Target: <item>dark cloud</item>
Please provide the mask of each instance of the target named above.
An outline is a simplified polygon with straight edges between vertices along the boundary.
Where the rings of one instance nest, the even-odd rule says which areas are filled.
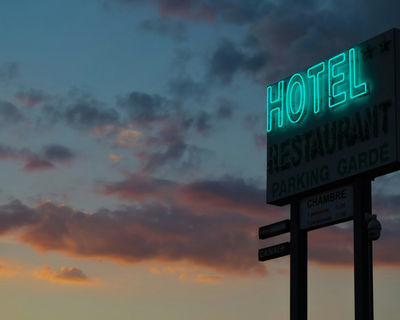
[[[182,76],[169,81],[168,86],[170,93],[176,97],[180,99],[204,100],[208,97],[208,86],[204,83],[195,81],[191,78],[187,76]]]
[[[24,118],[23,114],[20,111],[15,105],[9,102],[0,100],[0,121],[6,124],[14,124],[19,122],[23,120]]]
[[[53,145],[45,146],[40,154],[33,152],[26,148],[19,149],[15,148],[5,145],[0,144],[0,160],[6,160],[8,159],[25,162],[22,170],[29,172],[40,171],[46,170],[55,169],[55,166],[52,161],[64,163],[70,161],[75,155],[67,148],[63,146],[59,145]]]
[[[57,124],[65,124],[74,129],[86,131],[99,127],[111,125],[121,125],[119,112],[114,107],[109,107],[91,95],[91,94],[79,89],[72,88],[65,97],[61,97],[45,95],[44,102],[39,109],[40,113],[36,120],[36,127],[53,126]]]
[[[152,95],[145,93],[133,91],[131,93],[123,97],[119,97],[117,102],[119,106],[127,111],[131,119],[134,123],[143,125],[162,120],[168,117],[169,113],[168,107],[170,103],[167,99],[156,94]]]
[[[398,26],[400,6],[398,2],[387,0],[378,3],[371,1],[337,1],[325,3],[311,0],[305,1],[282,0],[280,1],[267,3],[263,15],[248,26],[247,38],[243,41],[252,48],[257,56],[264,52],[268,58],[267,63],[262,67],[262,71],[258,75],[257,80],[265,82],[274,82],[308,66],[325,59],[349,47],[374,36],[390,28]]]
[[[7,204],[0,206],[0,234],[4,235],[10,232],[31,224],[38,221],[38,217],[36,211],[24,205],[18,200],[13,200]]]
[[[212,77],[219,79],[222,83],[227,84],[231,82],[235,74],[239,71],[243,71],[252,74],[257,73],[266,63],[266,54],[261,52],[250,56],[241,50],[230,40],[223,40],[212,55],[210,62],[210,67],[209,72]]]
[[[205,181],[184,185],[172,184],[174,191],[167,191],[170,184],[166,183],[163,188],[152,187],[148,189],[147,197],[152,193],[165,193],[163,199],[138,206],[126,206],[117,210],[109,210],[103,209],[93,213],[82,212],[65,205],[59,205],[49,202],[37,204],[34,209],[25,206],[17,200],[0,207],[0,235],[7,235],[13,232],[20,241],[42,251],[55,251],[79,257],[103,258],[108,260],[135,263],[157,260],[171,262],[183,261],[220,272],[243,274],[265,274],[265,264],[260,264],[256,258],[256,253],[261,244],[256,238],[256,231],[261,224],[268,224],[278,219],[277,208],[265,206],[261,198],[260,190],[255,189],[239,179],[232,178],[219,181]],[[353,264],[352,246],[353,247],[351,222],[346,225],[336,226],[310,232],[309,237],[309,251],[310,261],[329,267],[345,266],[350,268]],[[374,260],[376,265],[385,265],[398,266],[400,262],[398,250],[400,219],[382,215],[383,230],[381,239],[374,243]],[[138,183],[134,183],[132,197],[144,199]],[[262,220],[253,216],[249,208],[259,211],[260,217],[263,209]],[[132,188],[131,184],[120,184],[116,193],[125,188]],[[176,192],[176,196],[170,197]]]
[[[205,134],[209,132],[211,128],[211,123],[210,125],[211,118],[210,114],[204,111],[201,111],[196,118],[196,129],[199,133],[204,135]]]
[[[219,21],[227,23],[241,25],[254,22],[262,16],[268,8],[264,0],[250,0],[248,1],[238,0],[161,0],[146,1],[140,0],[113,0],[117,3],[128,5],[129,4],[146,4],[150,3],[157,6],[159,12],[162,16],[166,16],[180,18],[188,20],[201,21],[206,21],[212,23]]]
[[[157,204],[126,207],[122,209],[112,211],[104,209],[91,214],[79,211],[67,206],[46,202],[36,205],[34,209],[30,209],[17,202],[0,207],[1,234],[8,234],[13,231],[19,231],[15,234],[21,242],[28,244],[41,251],[56,251],[79,257],[88,257],[135,263],[158,260],[160,261],[179,262],[183,261],[220,272],[242,274],[265,275],[265,265],[260,264],[255,257],[257,246],[254,235],[257,222],[250,218],[235,214],[227,214],[217,217],[198,214],[182,208]],[[64,276],[78,275],[78,272],[70,270]]]
[[[31,156],[26,158],[26,163],[23,168],[24,171],[32,172],[36,171],[40,171],[53,169],[55,168],[53,164],[50,162],[46,160],[38,158],[37,156]]]
[[[268,9],[267,4],[265,0],[249,0],[245,1],[239,0],[225,0],[211,1],[211,0],[207,2],[209,2],[216,13],[224,22],[240,25],[251,23],[253,23],[263,16]]]
[[[216,115],[217,119],[223,120],[224,119],[229,119],[232,117],[233,111],[233,107],[232,107],[234,103],[232,101],[225,99],[220,99],[217,110]]]
[[[101,192],[108,195],[116,195],[121,199],[134,201],[147,200],[161,200],[177,204],[193,210],[201,210],[206,213],[213,213],[233,212],[251,216],[263,216],[267,213],[265,189],[261,189],[242,179],[227,177],[217,180],[199,180],[189,183],[183,183],[179,184],[168,180],[157,179],[147,176],[134,174],[129,176],[124,180],[120,182],[104,184],[103,188]],[[278,217],[283,211],[279,209],[275,209],[274,217]],[[272,215],[270,211],[270,219]]]
[[[26,106],[31,107],[32,107],[38,104],[45,102],[48,97],[47,96],[44,92],[40,90],[31,89],[27,91],[20,91],[15,94],[15,97],[18,102]]]
[[[118,123],[118,113],[113,109],[109,109],[101,108],[97,106],[95,101],[83,101],[75,103],[66,109],[64,115],[65,119],[68,124],[82,128],[91,128],[97,126]]]
[[[171,192],[175,189],[176,185],[174,182],[168,180],[162,179],[156,179],[149,176],[144,175],[140,174],[134,174],[129,176],[124,180],[119,182],[109,183],[105,184],[101,192],[107,195],[118,195],[119,199],[138,201],[144,200],[161,199],[171,196]]]
[[[243,47],[235,45],[230,41],[220,44],[217,48],[211,60],[210,65],[211,74],[217,77],[225,83],[229,82],[237,72],[245,72],[252,76],[261,83],[274,82],[308,66],[325,59],[355,44],[365,40],[390,28],[399,26],[400,8],[399,2],[390,0],[377,1],[369,0],[365,1],[357,0],[347,1],[341,0],[324,2],[312,0],[297,1],[293,0],[270,1],[258,0],[243,1],[239,0],[154,0],[147,3],[157,6],[161,15],[196,20],[210,21],[218,23],[240,25],[247,29],[247,35],[242,40]],[[140,1],[118,0],[122,3],[143,3]]]
[[[179,42],[183,41],[187,39],[187,30],[185,25],[183,22],[170,19],[166,18],[160,18],[158,19],[150,20],[146,20],[139,24],[138,28],[143,31],[150,32],[164,36],[167,36]]]
[[[135,91],[122,98],[117,99],[119,106],[129,114],[130,120],[133,124],[138,126],[144,131],[148,133],[147,137],[142,142],[141,149],[134,153],[140,159],[140,170],[147,173],[156,171],[165,167],[172,168],[182,167],[184,158],[189,156],[189,146],[186,141],[188,137],[189,130],[198,124],[198,129],[206,129],[207,119],[201,119],[191,116],[189,112],[183,110],[178,102],[174,102],[161,96],[138,92]]]
[[[48,160],[51,161],[58,161],[63,162],[68,161],[74,158],[74,153],[68,148],[64,146],[56,144],[52,144],[52,145],[45,146],[43,152],[43,157]]]
[[[215,21],[215,13],[212,9],[210,5],[204,1],[180,0],[157,0],[158,4],[160,13],[165,16],[173,16],[191,20],[203,20],[211,22]]]
[[[158,151],[152,152],[144,151],[136,153],[136,154],[141,161],[141,170],[144,172],[153,172],[167,165],[176,165],[179,160],[183,157],[186,150],[187,146],[180,137],[175,142],[171,142],[166,145],[163,151]]]

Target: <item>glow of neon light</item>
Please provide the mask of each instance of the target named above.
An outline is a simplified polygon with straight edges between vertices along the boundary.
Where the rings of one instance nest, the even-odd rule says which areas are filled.
[[[350,87],[350,98],[353,99],[360,96],[364,95],[368,93],[367,85],[366,82],[364,82],[357,84],[358,80],[356,79],[358,78],[356,72],[356,62],[355,49],[353,48],[349,50],[349,58],[350,62],[349,65]]]
[[[283,103],[284,89],[284,82],[283,80],[278,83],[278,92],[276,100],[272,98],[272,86],[268,86],[267,89],[267,105],[266,109],[267,117],[267,132],[270,132],[272,129],[272,114],[275,110],[278,114],[278,127],[282,127],[283,125],[283,109],[284,101]],[[273,103],[274,104],[278,104],[276,103],[281,103],[274,108],[271,108]]]
[[[345,82],[345,74],[343,71],[336,74],[335,69],[339,66],[345,63],[346,59],[345,53],[341,53],[332,58],[328,62],[328,78],[329,84],[328,82],[329,92],[329,107],[332,108],[337,106],[345,102],[347,98],[347,94],[343,89],[341,90],[338,89],[337,86]]]
[[[314,107],[314,113],[317,114],[320,112],[320,85],[321,79],[320,75],[325,71],[325,62],[320,62],[322,63],[317,64],[312,67],[309,68],[307,72],[308,78],[312,78],[313,86]]]
[[[302,75],[297,73],[290,78],[287,89],[286,100],[286,108],[288,120],[293,123],[299,122],[303,114],[305,106],[305,98],[306,92],[305,87],[305,83],[304,79]],[[293,110],[293,91],[296,86],[299,88],[300,96],[296,111]],[[293,116],[294,115],[297,117],[293,118]]]

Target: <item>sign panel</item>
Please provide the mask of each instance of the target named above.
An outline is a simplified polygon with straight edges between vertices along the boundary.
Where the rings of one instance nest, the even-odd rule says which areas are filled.
[[[290,231],[290,220],[287,219],[276,223],[265,226],[259,228],[259,239],[265,239],[286,233]]]
[[[400,166],[399,157],[398,94],[398,75],[400,51],[400,30],[393,29],[331,57],[289,77],[267,87],[266,107],[267,133],[267,203],[285,205],[294,197],[306,196],[317,190],[331,186],[338,182],[345,183],[355,176],[362,174],[371,178],[397,170]]]
[[[259,249],[258,254],[259,261],[264,261],[277,258],[291,254],[290,253],[290,244],[289,242],[285,242],[277,245],[264,248],[263,249]]]
[[[353,186],[348,186],[339,188],[324,192],[315,194],[315,195],[301,199],[300,204],[300,228],[303,230],[309,230],[319,228],[325,226],[330,225],[349,220],[353,217]]]

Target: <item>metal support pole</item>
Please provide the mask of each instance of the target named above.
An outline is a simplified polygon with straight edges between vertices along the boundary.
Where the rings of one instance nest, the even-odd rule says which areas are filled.
[[[367,215],[371,213],[371,181],[364,179],[358,179],[354,185],[354,271],[355,308],[355,320],[373,320],[373,276],[372,253],[372,241],[368,240],[367,219]]]
[[[291,220],[290,235],[291,239],[290,268],[290,320],[307,320],[307,241],[307,231],[300,230],[300,221],[299,210],[300,212],[299,200],[295,200],[291,202]]]

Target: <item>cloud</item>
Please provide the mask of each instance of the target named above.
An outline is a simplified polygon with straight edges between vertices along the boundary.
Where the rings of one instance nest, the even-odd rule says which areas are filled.
[[[217,180],[201,180],[180,186],[178,192],[181,202],[193,206],[198,206],[209,212],[227,210],[225,211],[241,212],[242,214],[260,216],[265,215],[266,211],[266,197],[264,189],[260,189],[252,185],[241,179],[230,177],[224,177],[223,179]]]
[[[68,124],[82,128],[89,128],[101,125],[118,123],[118,113],[113,109],[107,109],[98,107],[96,101],[82,101],[74,104],[66,109],[64,114],[64,118]]]
[[[129,115],[131,120],[134,124],[141,125],[146,125],[162,120],[166,119],[169,115],[169,101],[161,96],[156,94],[152,95],[145,93],[134,91],[125,96],[118,98],[117,104],[123,109],[127,111]]]
[[[254,231],[257,222],[251,218],[231,213],[217,218],[199,214],[183,208],[153,203],[148,205],[132,206],[112,211],[104,209],[91,214],[79,211],[65,205],[59,205],[49,202],[40,203],[33,209],[28,209],[19,202],[0,207],[0,220],[3,234],[8,234],[14,231],[18,231],[15,235],[19,240],[41,251],[55,251],[78,257],[100,258],[128,263],[136,263],[153,261],[166,262],[182,262],[220,272],[242,274],[265,275],[265,267],[256,261],[257,243],[254,239]],[[3,224],[4,218],[19,220],[13,223]],[[8,212],[10,206],[14,207],[12,212]]]
[[[191,77],[187,76],[180,76],[169,81],[168,86],[170,93],[176,97],[182,100],[190,99],[195,100],[206,100],[208,93],[208,88],[207,84],[198,81],[194,81]]]
[[[173,116],[160,122],[155,135],[151,135],[143,140],[143,149],[135,153],[140,161],[140,170],[144,173],[154,172],[167,166],[176,166],[184,157],[188,149],[188,145],[186,144],[187,132],[192,124],[192,120],[183,118],[178,114],[174,114]]]
[[[0,121],[5,124],[13,124],[21,122],[24,118],[24,117],[20,111],[15,105],[11,103],[6,101],[0,100]]]
[[[105,104],[94,97],[89,93],[75,88],[71,88],[66,96],[53,96],[47,95],[44,102],[40,107],[40,112],[36,117],[36,126],[38,127],[59,125],[60,124],[64,124],[73,129],[84,131],[88,131],[98,127],[115,126],[121,125],[120,120],[120,115],[116,108],[109,107]]]
[[[104,184],[101,192],[107,195],[117,195],[120,199],[138,201],[144,200],[159,199],[164,199],[172,195],[173,190],[176,185],[174,182],[168,180],[162,179],[155,179],[146,175],[134,174],[129,176],[124,180],[119,182],[109,183]]]
[[[143,175],[134,174],[126,176],[126,179],[119,182],[109,183],[104,183],[101,192],[107,195],[115,195],[124,200],[138,201],[149,200],[166,200],[192,210],[196,209],[212,215],[225,212],[235,212],[250,216],[263,216],[267,213],[265,189],[258,188],[244,180],[227,176],[218,180],[199,180],[189,183],[178,183],[168,180],[154,178],[148,175]],[[278,217],[282,211],[276,208],[274,216]],[[272,218],[272,212],[270,211],[270,218]]]
[[[205,134],[211,129],[210,120],[211,122],[211,117],[207,112],[203,111],[201,111],[198,115],[196,119],[196,129],[199,133],[204,135]]]
[[[168,16],[173,16],[187,19],[192,20],[203,20],[211,22],[215,21],[215,14],[211,8],[207,3],[202,1],[182,0],[158,0],[159,11],[161,15]]]
[[[49,161],[67,162],[71,160],[75,157],[74,153],[68,148],[64,146],[57,144],[52,144],[44,147],[43,153],[43,157]]]
[[[38,217],[36,211],[24,205],[18,200],[14,200],[5,205],[0,206],[0,235],[5,235],[9,232],[11,232],[30,224],[38,221]]]
[[[56,271],[49,266],[45,264],[41,267],[41,271],[37,270],[33,272],[33,276],[37,278],[42,279],[48,280],[54,282],[58,282],[72,284],[91,284],[95,281],[90,278],[81,270],[75,267],[61,267],[60,271]]]
[[[44,92],[40,90],[31,89],[28,91],[20,91],[15,94],[15,97],[18,102],[25,106],[29,107],[33,107],[38,104],[40,104],[46,101],[48,97]]]
[[[108,154],[110,155],[108,156],[110,160],[111,159],[114,163],[119,163],[123,157],[123,155]]]
[[[133,148],[139,146],[141,143],[142,132],[132,129],[121,129],[119,133],[117,139],[116,137],[116,142],[120,147],[127,148]]]
[[[15,261],[3,258],[1,259],[0,260],[0,276],[9,278],[10,277],[14,277],[23,273],[24,270],[21,266],[21,264]]]
[[[229,119],[232,117],[233,111],[233,107],[234,103],[231,101],[227,99],[220,99],[218,103],[218,106],[216,114],[217,119],[222,120]]]
[[[41,159],[35,156],[31,156],[33,157],[28,157],[26,160],[26,162],[23,168],[23,170],[28,172],[41,171],[48,170],[56,168],[55,167],[52,163],[46,160]]]
[[[259,226],[282,219],[282,209],[265,206],[257,192],[253,195],[248,193],[249,188],[239,181],[231,180],[231,185],[218,183],[199,183],[185,186],[166,182],[161,187],[155,182],[133,180],[109,189],[110,194],[116,194],[131,200],[141,200],[139,205],[127,205],[115,210],[102,209],[92,213],[82,212],[66,205],[58,205],[48,201],[36,204],[35,208],[30,208],[16,200],[0,207],[0,235],[13,235],[21,242],[27,244],[42,252],[53,251],[84,258],[99,258],[128,263],[158,262],[163,263],[182,263],[186,265],[209,269],[219,274],[266,275],[266,264],[259,263],[256,258],[257,250],[265,243],[257,240],[256,233]],[[309,233],[309,260],[324,267],[353,266],[352,248],[352,228],[347,225],[326,228]],[[382,238],[374,243],[374,261],[377,266],[399,266],[400,256],[397,249],[399,240],[398,231],[400,219],[389,214],[380,216],[383,227]],[[79,273],[66,270],[57,277],[78,275]],[[217,281],[218,279],[203,277],[199,281]],[[187,279],[194,279],[192,273],[183,270],[182,273],[188,274]],[[180,203],[182,196],[186,196],[186,202]],[[217,194],[216,198],[207,199],[213,194]],[[265,212],[261,217],[261,207]],[[238,190],[244,190],[243,194]]]
[[[267,63],[266,56],[267,56],[265,52],[259,52],[255,54],[248,54],[239,49],[232,41],[226,39],[221,41],[210,59],[209,72],[212,77],[220,80],[224,84],[229,84],[232,80],[235,74],[239,71],[243,71],[250,74],[254,74],[261,70],[261,68]]]
[[[221,282],[222,278],[221,276],[215,275],[199,274],[195,276],[194,281],[200,283],[215,284]]]
[[[164,36],[167,36],[177,41],[181,42],[187,39],[187,30],[185,25],[183,22],[170,19],[164,17],[164,18],[155,19],[151,20],[146,20],[139,24],[138,29],[143,31],[150,32]]]
[[[210,23],[214,23],[220,20],[226,23],[241,25],[253,22],[265,13],[268,7],[263,0],[251,0],[244,2],[240,0],[183,0],[155,0],[151,1],[135,0],[113,0],[117,3],[128,5],[136,4],[146,4],[150,3],[156,5],[161,16],[165,16],[178,18],[195,21],[205,21]]]
[[[26,148],[17,149],[9,146],[0,144],[0,160],[6,160],[10,159],[24,162],[23,170],[29,172],[48,170],[57,168],[52,162],[67,163],[75,157],[75,155],[68,148],[61,145],[54,144],[45,146],[40,154],[33,152]]]

